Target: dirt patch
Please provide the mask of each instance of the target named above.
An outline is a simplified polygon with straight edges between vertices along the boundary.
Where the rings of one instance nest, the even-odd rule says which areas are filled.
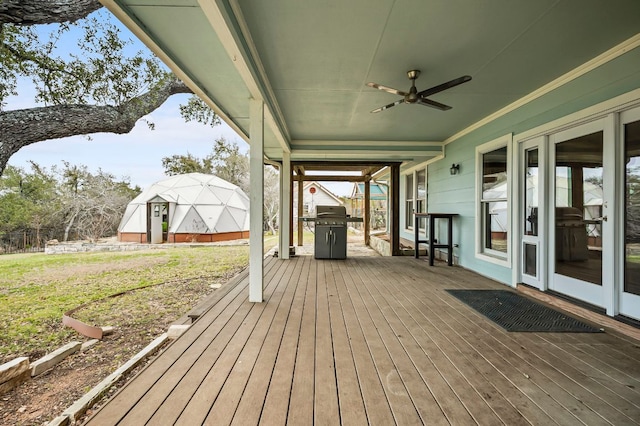
[[[213,291],[208,284],[211,280],[194,279],[177,281],[131,293],[113,300],[114,306],[112,312],[118,312],[109,319],[109,325],[115,325],[115,332],[85,352],[74,354],[55,367],[41,375],[0,396],[0,424],[13,425],[41,425],[55,418],[97,384],[145,347],[158,336],[167,330],[170,324]],[[146,312],[124,309],[135,301],[145,300]],[[113,393],[142,367],[141,365],[110,391],[107,397]],[[85,315],[90,315],[94,307],[90,306],[83,310]],[[75,334],[74,339],[84,341],[89,340]],[[155,313],[155,317],[150,317],[151,313]],[[106,318],[95,318],[100,321]],[[92,413],[88,411],[86,418]]]
[[[102,263],[90,264],[92,263],[84,263],[67,265],[63,268],[46,268],[43,270],[24,275],[24,282],[32,282],[37,281],[41,284],[53,283],[70,279],[70,278],[79,277],[85,278],[89,276],[101,275],[107,273],[113,273],[121,271],[135,270],[141,268],[153,268],[154,266],[163,264],[167,262],[168,257],[154,258],[153,259],[147,258],[133,257],[137,253],[132,253],[131,258],[118,261],[113,261],[108,264]]]

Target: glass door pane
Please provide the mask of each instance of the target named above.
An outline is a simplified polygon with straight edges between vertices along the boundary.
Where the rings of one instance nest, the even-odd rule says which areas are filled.
[[[523,250],[523,266],[522,270],[523,274],[537,279],[538,273],[538,215],[539,207],[538,203],[539,199],[539,165],[538,161],[539,153],[538,147],[524,151],[524,197]]]
[[[593,133],[555,144],[555,273],[602,286],[602,223],[603,187],[603,131]]]
[[[538,236],[538,183],[539,179],[538,172],[538,149],[532,149],[525,152],[525,224],[524,222],[525,235]]]
[[[625,149],[625,269],[624,292],[633,294],[640,295],[640,120],[624,125]]]

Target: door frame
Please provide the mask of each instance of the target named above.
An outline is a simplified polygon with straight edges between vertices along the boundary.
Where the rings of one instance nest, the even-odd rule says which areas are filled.
[[[606,124],[612,119],[612,114],[608,116],[577,125],[571,128],[554,133],[549,135],[548,188],[549,197],[548,210],[549,224],[547,228],[548,238],[547,242],[549,267],[548,276],[548,288],[552,290],[599,307],[606,308],[610,298],[605,296],[610,293],[609,287],[613,287],[611,279],[607,279],[613,269],[614,256],[612,256],[613,244],[613,228],[614,220],[601,222],[602,232],[602,256],[601,277],[602,285],[599,285],[564,275],[555,272],[556,246],[556,217],[555,201],[556,197],[555,170],[556,159],[555,148],[557,144],[576,138],[598,132],[602,132],[603,137],[602,152],[603,203],[603,216],[610,214],[609,207],[613,205],[613,200],[609,199],[615,185],[611,180],[615,176],[607,171],[615,169],[614,156],[607,151],[615,150],[614,138],[611,133],[612,127]]]
[[[547,155],[548,136],[540,136],[519,144],[518,155],[519,155],[518,172],[519,183],[518,216],[514,223],[518,223],[517,240],[518,249],[517,254],[519,273],[519,281],[543,291],[547,291],[547,251],[546,246],[547,234],[545,230],[547,226],[547,171]],[[538,195],[537,199],[538,213],[538,236],[525,236],[525,219],[526,211],[525,207],[526,197],[526,177],[525,173],[526,167],[526,152],[534,149],[538,150]],[[536,246],[536,278],[525,273],[525,244],[532,244]]]
[[[513,255],[516,260],[512,269],[512,286],[523,283],[522,276],[522,221],[524,201],[520,188],[524,187],[522,181],[522,145],[536,138],[547,138],[551,135],[597,120],[604,120],[603,163],[614,164],[616,167],[605,167],[603,176],[613,187],[604,190],[608,203],[608,219],[613,229],[603,234],[603,246],[611,247],[611,255],[614,259],[605,268],[603,264],[603,300],[601,304],[609,316],[621,314],[640,320],[640,299],[623,296],[622,278],[624,277],[624,189],[622,185],[624,181],[623,154],[622,143],[624,122],[634,109],[640,109],[640,88],[631,91],[514,135],[514,142],[518,149],[513,150],[513,164],[518,165],[518,173],[514,173],[514,183],[518,189],[518,202],[513,204],[511,220],[513,224],[512,241]],[[539,232],[540,250],[539,257],[542,282],[538,283],[538,290],[549,291],[548,283],[551,267],[548,262],[554,261],[553,253],[549,253],[550,216],[548,212],[541,214],[547,222],[543,235]],[[547,154],[543,158],[546,164],[550,164],[548,151],[551,145],[548,141],[542,144],[547,150]],[[550,184],[545,182],[544,187],[548,188]],[[545,177],[551,173],[547,172]]]
[[[631,122],[640,121],[640,107],[622,111],[619,115],[618,126],[619,143],[616,157],[620,166],[616,175],[618,191],[615,192],[618,199],[616,204],[619,208],[615,216],[617,220],[618,226],[616,232],[618,239],[618,244],[616,244],[616,267],[617,271],[615,278],[620,285],[613,295],[616,301],[616,309],[615,314],[620,314],[640,320],[640,295],[636,295],[624,292],[624,286],[625,260],[626,256],[625,247],[625,195],[626,189],[624,185],[626,172],[624,142],[624,125]]]

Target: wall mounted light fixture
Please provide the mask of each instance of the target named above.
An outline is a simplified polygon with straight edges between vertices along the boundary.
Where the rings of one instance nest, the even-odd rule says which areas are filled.
[[[459,173],[460,167],[460,165],[454,163],[450,168],[450,173],[451,175],[455,175]]]

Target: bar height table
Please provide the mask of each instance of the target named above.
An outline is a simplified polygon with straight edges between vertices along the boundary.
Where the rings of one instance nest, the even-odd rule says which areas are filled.
[[[458,214],[448,213],[414,213],[415,217],[414,230],[414,257],[419,259],[419,243],[428,243],[429,247],[429,265],[434,266],[434,248],[448,248],[448,265],[453,266],[453,230],[453,217],[458,216]],[[444,219],[448,221],[447,236],[448,234],[447,244],[435,244],[435,219]],[[428,227],[428,240],[421,240],[419,237],[419,222],[420,218],[428,218],[429,222]]]

